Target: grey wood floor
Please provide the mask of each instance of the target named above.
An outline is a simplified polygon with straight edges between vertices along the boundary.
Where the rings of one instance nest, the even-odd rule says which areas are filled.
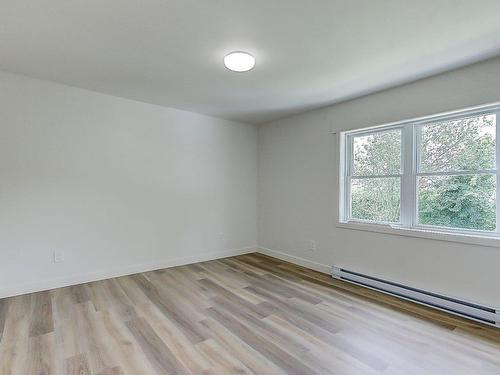
[[[475,324],[453,316],[332,279],[328,276],[258,254],[237,257],[156,271],[0,300],[0,374],[100,374],[326,374],[450,374],[454,375],[500,374],[500,330]]]

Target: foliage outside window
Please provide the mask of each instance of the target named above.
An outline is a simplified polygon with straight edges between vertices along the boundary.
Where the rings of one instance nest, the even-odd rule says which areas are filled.
[[[464,232],[475,231],[494,234],[498,231],[497,182],[497,119],[500,114],[497,107],[492,109],[437,117],[424,121],[407,123],[343,133],[343,144],[341,200],[341,221],[381,223],[410,228],[429,227],[438,229]]]

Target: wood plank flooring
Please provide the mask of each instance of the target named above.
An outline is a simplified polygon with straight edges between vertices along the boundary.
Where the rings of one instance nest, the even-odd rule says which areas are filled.
[[[325,275],[259,254],[241,256],[112,279],[0,300],[0,374],[23,375],[61,374],[96,375],[199,374],[382,374],[386,375],[445,374],[457,375],[500,374],[500,330],[475,323],[333,279]]]

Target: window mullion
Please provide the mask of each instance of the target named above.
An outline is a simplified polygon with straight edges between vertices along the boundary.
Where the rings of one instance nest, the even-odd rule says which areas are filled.
[[[416,179],[414,171],[414,135],[413,124],[406,124],[403,129],[402,134],[402,170],[401,193],[401,223],[403,227],[411,227],[413,224],[415,200],[415,189]]]

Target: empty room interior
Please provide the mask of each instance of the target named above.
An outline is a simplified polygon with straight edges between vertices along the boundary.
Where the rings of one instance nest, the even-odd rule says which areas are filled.
[[[226,374],[441,375],[500,375],[500,29],[498,0],[211,0],[0,0],[0,375],[222,375]]]

